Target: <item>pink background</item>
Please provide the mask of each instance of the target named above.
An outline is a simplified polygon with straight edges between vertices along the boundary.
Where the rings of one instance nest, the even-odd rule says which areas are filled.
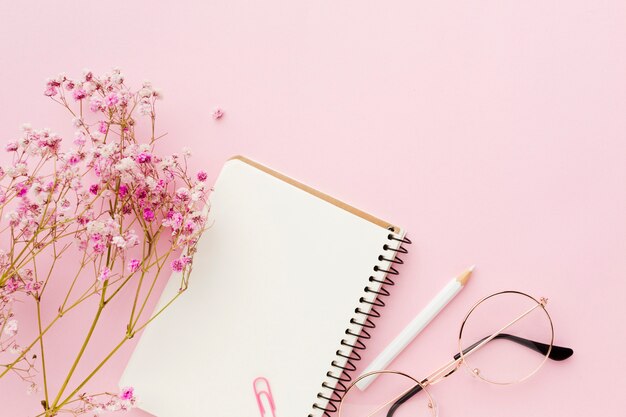
[[[574,346],[576,355],[567,362],[547,365],[532,381],[513,388],[490,387],[461,374],[433,388],[443,416],[582,416],[620,413],[626,367],[623,360],[626,266],[626,3],[616,0],[431,2],[239,0],[164,3],[118,0],[97,3],[80,1],[49,2],[17,1],[0,4],[0,139],[14,139],[22,122],[71,134],[65,113],[42,95],[44,78],[64,71],[77,76],[84,66],[100,72],[119,65],[135,86],[146,77],[162,88],[166,98],[159,105],[161,131],[168,131],[172,150],[187,144],[194,149],[193,168],[206,167],[213,180],[225,159],[239,152],[408,229],[414,242],[391,301],[363,361],[368,362],[451,277],[475,262],[479,267],[469,286],[392,366],[419,375],[448,358],[455,348],[457,327],[466,309],[479,297],[501,289],[516,289],[551,298],[549,309],[555,321],[557,343]],[[0,381],[0,416],[29,417],[40,411],[39,397],[27,397],[23,384],[7,379]],[[113,389],[131,351],[129,346],[102,373],[91,387]],[[55,354],[68,357],[77,353],[76,338],[58,332],[48,342]],[[105,335],[87,353],[96,360],[108,348]],[[85,326],[79,315],[66,318],[69,329]],[[215,122],[210,115],[216,105],[225,109],[224,119]],[[52,369],[60,373],[67,365],[61,360]],[[128,414],[134,417],[146,415],[138,410]]]

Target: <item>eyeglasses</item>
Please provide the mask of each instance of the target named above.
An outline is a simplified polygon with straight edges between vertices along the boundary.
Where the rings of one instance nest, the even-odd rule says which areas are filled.
[[[463,364],[471,375],[491,384],[506,385],[522,382],[535,374],[547,360],[562,361],[573,355],[573,349],[554,345],[554,329],[552,320],[546,309],[547,299],[542,298],[538,300],[527,294],[516,291],[504,291],[487,296],[476,303],[466,315],[461,325],[458,338],[458,351],[451,360],[424,378],[418,379],[402,372],[389,370],[375,371],[360,376],[346,390],[339,405],[338,417],[400,417],[404,416],[421,417],[438,417],[437,406],[427,387],[437,383],[456,372]],[[367,391],[361,391],[357,388],[370,378],[378,378]]]

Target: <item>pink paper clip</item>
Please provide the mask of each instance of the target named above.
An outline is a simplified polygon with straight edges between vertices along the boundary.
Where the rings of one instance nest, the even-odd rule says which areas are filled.
[[[253,387],[256,399],[261,415],[261,417],[276,417],[275,410],[275,405],[270,386],[269,382],[266,378],[262,377],[257,377],[253,382]],[[262,397],[265,396],[267,399],[271,408],[271,414],[266,416],[265,412],[265,408],[263,405]]]

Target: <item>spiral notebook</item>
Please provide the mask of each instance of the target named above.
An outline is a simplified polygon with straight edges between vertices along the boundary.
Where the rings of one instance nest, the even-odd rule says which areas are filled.
[[[396,255],[407,252],[403,244],[410,243],[401,229],[243,157],[234,157],[225,164],[214,187],[211,199],[211,224],[198,246],[188,291],[145,330],[119,384],[134,386],[139,399],[139,407],[159,417],[197,417],[203,415],[222,417],[299,417],[328,415],[334,411],[366,344],[391,288],[399,259]],[[164,291],[161,304],[178,291],[179,279],[173,276]]]

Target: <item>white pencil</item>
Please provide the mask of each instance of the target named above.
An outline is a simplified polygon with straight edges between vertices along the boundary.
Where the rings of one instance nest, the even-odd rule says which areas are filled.
[[[464,287],[473,271],[476,266],[471,266],[467,271],[450,281],[431,301],[400,333],[370,364],[362,373],[363,374],[374,371],[384,370],[391,362],[431,321]],[[365,378],[356,384],[359,389],[364,390],[373,382],[377,375],[371,377]]]

